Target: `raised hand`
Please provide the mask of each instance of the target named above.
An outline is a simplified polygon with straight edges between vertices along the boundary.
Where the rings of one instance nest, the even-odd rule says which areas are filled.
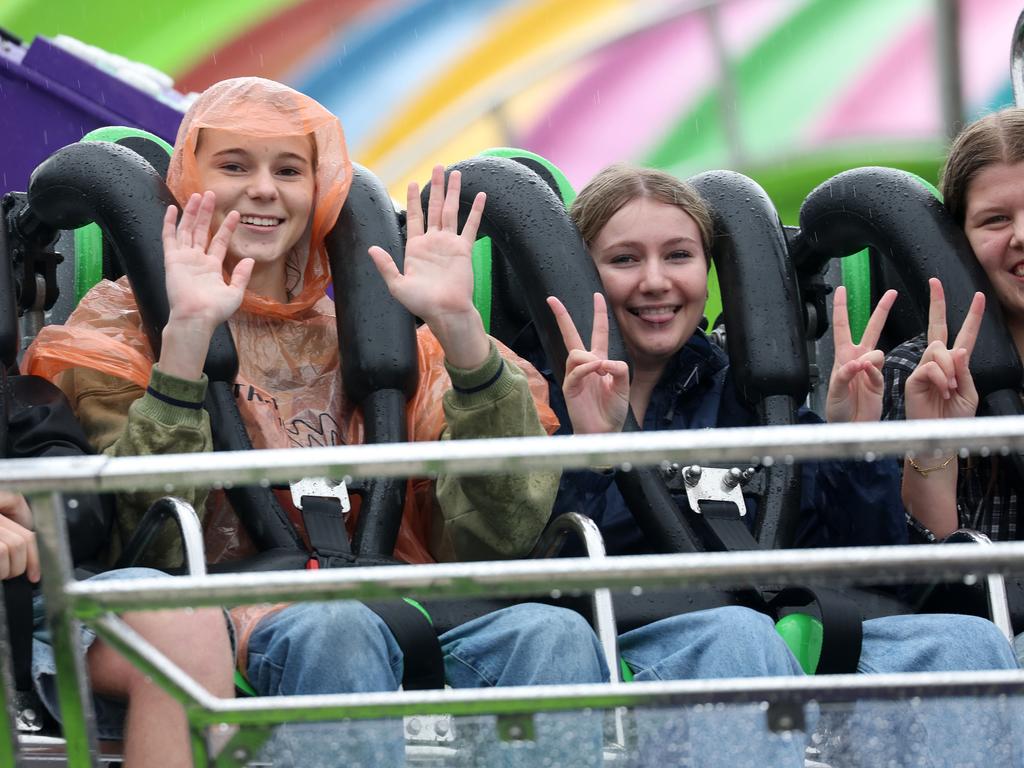
[[[897,294],[895,290],[885,291],[872,313],[858,344],[853,344],[849,322],[845,286],[838,286],[835,292],[833,304],[833,318],[834,362],[830,378],[826,407],[826,419],[832,423],[880,420],[884,385],[882,372],[884,354],[875,348]]]
[[[482,217],[486,196],[481,192],[476,196],[462,232],[457,231],[462,176],[455,170],[449,175],[447,193],[444,189],[444,168],[436,165],[432,174],[426,219],[424,220],[418,185],[412,182],[408,187],[407,208],[407,239],[403,272],[399,270],[390,254],[378,246],[370,247],[369,253],[392,295],[412,313],[425,321],[443,347],[449,363],[459,368],[471,369],[481,366],[487,358],[490,349],[480,316],[472,301],[473,289],[472,251]]]
[[[0,581],[26,574],[31,582],[38,582],[40,577],[40,567],[31,511],[22,495],[6,492],[0,492]]]
[[[239,215],[235,210],[229,213],[211,240],[209,232],[216,202],[214,193],[208,190],[204,195],[193,194],[185,206],[179,223],[175,224],[177,208],[170,205],[165,214],[162,233],[167,289],[171,320],[201,323],[212,329],[229,318],[240,306],[254,266],[253,259],[240,259],[226,284],[223,277],[224,262],[232,236],[239,223]]]
[[[608,317],[605,297],[600,293],[594,293],[594,317],[590,351],[586,349],[571,317],[562,303],[555,297],[549,295],[547,302],[555,317],[568,353],[562,390],[575,434],[589,434],[621,431],[628,413],[630,388],[628,367],[625,361],[608,360]]]
[[[208,190],[204,195],[193,194],[185,206],[180,222],[176,224],[177,208],[170,205],[165,214],[162,234],[167,291],[169,304],[169,318],[164,330],[159,365],[164,372],[186,379],[196,379],[200,377],[214,329],[233,315],[240,306],[254,267],[253,259],[241,259],[234,267],[229,282],[225,282],[223,275],[224,262],[231,239],[241,217],[234,210],[226,216],[211,241],[209,231],[215,206],[215,194]]]
[[[969,368],[970,358],[978,336],[985,307],[985,295],[979,292],[975,294],[965,319],[951,347],[947,346],[946,308],[943,288],[939,279],[932,277],[929,281],[930,295],[927,339],[928,345],[917,367],[907,380],[905,387],[906,417],[912,419],[969,417],[975,415],[979,399]]]

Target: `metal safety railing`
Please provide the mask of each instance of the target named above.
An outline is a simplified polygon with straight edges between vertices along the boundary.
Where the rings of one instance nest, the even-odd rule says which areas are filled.
[[[260,698],[228,701],[211,696],[114,614],[134,610],[303,600],[494,597],[617,590],[635,592],[663,586],[739,586],[751,583],[903,583],[922,578],[978,580],[988,574],[1024,573],[1024,543],[998,543],[985,546],[861,548],[446,564],[155,578],[103,583],[74,581],[66,531],[59,514],[62,493],[186,485],[273,482],[304,476],[472,474],[607,465],[716,462],[767,463],[833,456],[868,460],[906,452],[1007,452],[1024,448],[1024,417],[846,425],[823,425],[549,438],[505,439],[154,457],[5,460],[0,489],[29,494],[38,530],[48,619],[53,638],[69,765],[94,765],[98,759],[91,699],[76,641],[80,621],[86,623],[186,707],[196,764],[239,765],[247,761],[273,724],[434,714],[509,714],[713,702],[769,702],[768,706],[924,697],[1024,695],[1024,672],[977,672],[674,681],[668,682]],[[0,758],[17,757],[17,738],[9,712],[10,679],[0,674]],[[206,735],[225,726],[244,726],[213,756]],[[5,631],[0,630],[0,652],[6,649]]]

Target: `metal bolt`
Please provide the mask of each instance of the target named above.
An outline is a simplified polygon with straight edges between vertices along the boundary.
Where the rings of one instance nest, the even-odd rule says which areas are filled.
[[[445,737],[449,732],[449,723],[445,720],[442,719],[435,722],[435,732],[438,736]]]
[[[421,732],[422,726],[419,718],[414,717],[408,719],[406,723],[406,730],[410,735],[415,736]]]
[[[699,483],[702,473],[702,468],[698,465],[691,465],[684,470],[683,474],[686,485],[690,487],[694,487]]]
[[[753,467],[748,467],[747,469],[743,470],[740,482],[741,485],[746,485],[756,474],[757,470]]]
[[[743,475],[739,469],[734,467],[735,468],[730,469],[727,475],[723,479],[723,485],[726,490],[730,490],[737,487],[742,480]]]
[[[22,724],[27,728],[36,728],[40,723],[40,718],[37,712],[31,708],[24,708],[19,714]]]

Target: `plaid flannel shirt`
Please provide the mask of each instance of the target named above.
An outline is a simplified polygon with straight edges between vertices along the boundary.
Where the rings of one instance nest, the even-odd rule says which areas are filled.
[[[986,534],[994,541],[1014,540],[1018,538],[1017,514],[1019,481],[1009,461],[999,456],[982,457],[973,456],[960,460],[957,485],[957,506],[959,527],[970,528]],[[904,388],[907,379],[917,366],[927,346],[926,337],[922,334],[896,347],[886,357],[883,371],[885,384],[882,419],[887,420],[901,420],[905,418],[905,403]],[[908,513],[908,524],[927,539],[934,542],[935,536]]]

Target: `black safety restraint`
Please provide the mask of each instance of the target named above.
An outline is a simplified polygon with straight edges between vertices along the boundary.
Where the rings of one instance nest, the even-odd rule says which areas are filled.
[[[423,611],[406,601],[382,603],[363,603],[384,621],[395,638],[404,656],[402,685],[405,690],[442,689],[445,684],[443,657],[439,640],[431,621]],[[313,553],[311,558],[318,568],[351,565],[356,562],[347,536],[340,501],[335,498],[312,496],[301,496],[302,517]]]
[[[8,636],[11,648],[11,661],[13,668],[15,687],[19,693],[32,690],[31,674],[33,610],[32,602],[33,592],[31,584],[26,575],[3,581],[4,608],[6,612]]]
[[[861,652],[863,632],[863,613],[857,603],[837,590],[824,588],[787,587],[771,597],[766,596],[762,589],[753,588],[749,591],[756,593],[755,602],[764,606],[764,611],[778,619],[782,610],[816,605],[822,626],[822,647],[816,674],[844,674],[856,672]],[[699,515],[686,507],[695,523],[700,523],[706,533],[704,541],[717,544],[722,551],[745,551],[761,549],[744,522],[735,503],[728,501],[701,499]]]

